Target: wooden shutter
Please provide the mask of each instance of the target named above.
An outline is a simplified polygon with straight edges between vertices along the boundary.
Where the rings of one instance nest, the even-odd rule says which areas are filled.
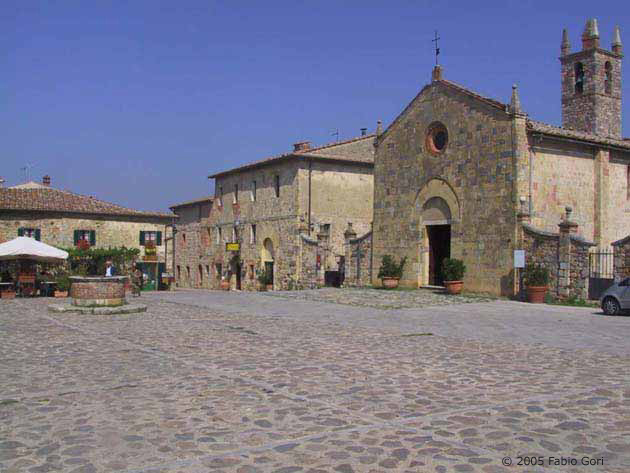
[[[78,243],[79,239],[79,230],[74,230],[74,245],[75,247]]]
[[[24,228],[20,227],[19,229],[18,227],[18,236],[24,236]]]
[[[146,245],[145,244],[145,231],[140,231],[139,240],[139,244],[142,246]]]
[[[35,238],[37,241],[41,241],[41,230],[39,229],[35,229]]]
[[[162,244],[162,232],[160,231],[157,232],[156,242],[156,246],[161,246]]]
[[[95,246],[96,242],[95,234],[95,230],[90,230],[90,246]]]

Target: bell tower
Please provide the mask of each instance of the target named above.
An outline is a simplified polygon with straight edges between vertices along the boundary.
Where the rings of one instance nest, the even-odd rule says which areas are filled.
[[[622,46],[619,27],[615,27],[612,44],[610,51],[600,48],[600,38],[596,19],[588,19],[582,37],[582,51],[571,53],[567,30],[563,31],[560,56],[562,79],[562,127],[610,138],[621,139],[621,82]]]

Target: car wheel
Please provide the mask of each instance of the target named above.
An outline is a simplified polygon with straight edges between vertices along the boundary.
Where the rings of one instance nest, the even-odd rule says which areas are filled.
[[[603,310],[606,315],[615,315],[619,314],[620,310],[620,306],[616,299],[612,297],[609,297],[605,298],[602,304],[602,308]]]

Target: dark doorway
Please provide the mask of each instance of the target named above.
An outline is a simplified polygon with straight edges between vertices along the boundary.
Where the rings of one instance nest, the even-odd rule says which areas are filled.
[[[271,276],[271,283],[273,286],[274,274],[274,265],[273,261],[266,261],[265,264],[265,270],[266,274],[270,274]]]
[[[451,229],[450,225],[429,225],[427,228],[429,243],[429,285],[442,286],[444,281],[442,271],[443,260],[450,257],[450,251]]]
[[[241,263],[239,262],[240,263],[236,263],[235,267],[236,277],[236,288],[237,290],[241,290]]]

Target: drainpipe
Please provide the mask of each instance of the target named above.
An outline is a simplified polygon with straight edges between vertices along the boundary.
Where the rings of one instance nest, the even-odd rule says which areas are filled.
[[[311,233],[311,208],[312,186],[312,161],[309,157],[308,180],[308,234],[310,237]]]

